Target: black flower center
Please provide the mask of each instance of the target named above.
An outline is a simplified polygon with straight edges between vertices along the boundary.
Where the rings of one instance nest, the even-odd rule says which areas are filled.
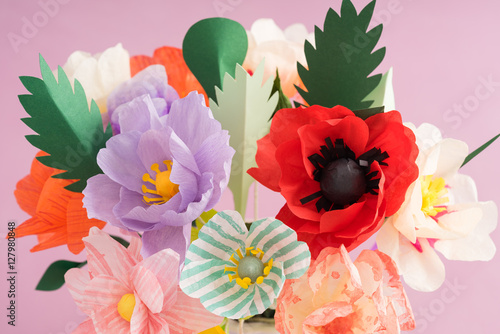
[[[322,193],[327,199],[336,204],[343,206],[355,203],[366,191],[366,186],[365,173],[361,167],[353,160],[348,158],[341,158],[330,163],[323,169],[320,181],[320,188]]]
[[[336,139],[334,145],[330,137],[325,139],[326,145],[320,146],[320,154],[317,153],[310,156],[308,158],[315,168],[313,174],[314,180],[320,182],[320,191],[312,194],[300,200],[303,205],[319,198],[316,203],[316,207],[319,213],[323,208],[326,211],[338,209],[343,209],[347,206],[357,202],[365,193],[370,193],[376,195],[379,188],[379,178],[374,178],[378,175],[378,171],[370,172],[372,163],[376,161],[381,165],[387,166],[388,164],[383,161],[389,157],[387,152],[383,152],[377,148],[373,148],[356,158],[355,153],[344,143],[343,139]]]

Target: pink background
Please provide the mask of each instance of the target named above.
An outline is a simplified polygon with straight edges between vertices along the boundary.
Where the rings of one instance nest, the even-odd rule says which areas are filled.
[[[0,94],[2,103],[0,141],[3,157],[1,166],[0,221],[2,235],[7,232],[7,221],[14,220],[19,224],[29,217],[17,207],[13,194],[16,182],[28,173],[31,161],[36,151],[23,137],[30,130],[18,119],[26,115],[17,99],[17,95],[25,92],[17,77],[21,75],[39,76],[38,53],[42,54],[52,67],[64,63],[71,52],[81,49],[95,54],[121,41],[131,55],[144,54],[151,55],[154,49],[162,45],[181,46],[183,36],[191,24],[203,18],[222,15],[237,20],[247,28],[258,18],[271,17],[283,28],[295,22],[304,23],[311,32],[315,24],[321,26],[329,6],[339,9],[340,0],[291,1],[237,0],[183,1],[152,0],[146,1],[61,0],[59,6],[45,22],[39,13],[49,0],[34,1],[2,0],[0,7],[0,35],[1,65]],[[385,71],[393,65],[396,103],[405,120],[419,124],[425,121],[438,125],[446,136],[464,140],[474,149],[499,132],[500,80],[500,49],[498,36],[500,32],[499,5],[495,1],[479,0],[468,2],[420,0],[379,0],[375,10],[378,21],[384,23],[384,30],[380,45],[387,45],[387,53],[379,71]],[[489,263],[469,263],[446,261],[447,283],[435,293],[420,293],[407,289],[418,324],[416,333],[498,333],[500,289],[500,259],[498,255]],[[6,310],[8,304],[6,274],[0,274],[0,333],[69,333],[83,319],[66,289],[49,293],[34,291],[39,278],[48,265],[56,259],[83,259],[83,253],[76,258],[63,247],[33,254],[28,251],[36,242],[35,236],[17,239],[17,320],[15,329],[7,325]],[[481,200],[492,200],[500,204],[498,168],[500,143],[495,143],[490,149],[464,168],[463,172],[475,177]],[[21,36],[25,20],[32,22],[35,18],[39,24],[38,31],[26,36],[26,43],[13,48],[8,39],[9,32]],[[265,207],[262,199],[261,214],[274,215],[280,207],[280,198],[267,193],[277,204]],[[6,273],[7,244],[3,238],[0,242],[0,273]],[[496,242],[500,242],[500,233],[497,229],[492,235]],[[452,109],[465,104],[462,115]],[[358,9],[369,1],[354,1]],[[482,82],[488,78],[495,83],[488,87]],[[225,10],[217,10],[217,4],[225,4]],[[486,94],[476,97],[477,89]],[[229,209],[230,203],[218,205]]]

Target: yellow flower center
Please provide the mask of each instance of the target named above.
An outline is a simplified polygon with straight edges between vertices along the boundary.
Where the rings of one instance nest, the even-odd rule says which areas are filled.
[[[149,205],[156,204],[163,204],[170,200],[173,196],[179,192],[179,186],[176,184],[170,181],[170,176],[172,168],[172,161],[168,160],[162,162],[167,167],[167,171],[161,171],[158,164],[156,163],[151,166],[152,171],[156,172],[156,177],[152,179],[149,173],[145,173],[142,178],[143,181],[154,185],[154,189],[149,189],[146,185],[142,185],[142,191],[145,195],[143,197],[144,201]]]
[[[444,196],[448,193],[444,179],[440,177],[435,178],[431,175],[426,175],[421,177],[422,205],[422,210],[426,215],[431,217],[435,216],[439,213],[446,210],[445,204],[449,202],[449,198]]]
[[[265,253],[260,249],[254,249],[254,247],[246,247],[244,256],[240,249],[237,249],[235,253],[232,254],[229,260],[233,262],[236,266],[225,266],[224,273],[229,272],[228,276],[230,281],[235,280],[237,284],[246,290],[252,284],[263,284],[264,278],[268,276],[273,265],[273,260],[272,258],[266,263],[261,262]]]
[[[118,312],[122,318],[130,322],[133,312],[136,303],[134,294],[124,294],[118,303],[117,308]]]

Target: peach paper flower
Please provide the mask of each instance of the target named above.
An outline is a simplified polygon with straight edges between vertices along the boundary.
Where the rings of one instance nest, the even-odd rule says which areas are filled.
[[[129,247],[125,248],[104,232],[95,227],[90,230],[89,236],[83,239],[86,247],[89,271],[74,268],[68,271],[65,276],[66,283],[78,307],[89,316],[73,333],[79,334],[98,333],[165,334],[194,334],[220,324],[222,319],[205,310],[199,301],[184,294],[178,287],[179,271],[179,255],[170,249],[165,249],[143,260],[140,251],[142,245],[141,238],[133,237]]]
[[[407,298],[394,263],[390,257],[378,251],[364,250],[353,264],[343,244],[340,249],[330,247],[323,249],[316,261],[310,267],[308,273],[299,279],[287,282],[278,300],[275,318],[276,322],[276,329],[282,334],[316,333],[341,334],[387,334],[400,333],[400,330],[412,330],[415,326],[415,321]]]

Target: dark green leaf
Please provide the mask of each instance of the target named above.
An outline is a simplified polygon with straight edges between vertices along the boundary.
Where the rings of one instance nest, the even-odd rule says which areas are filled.
[[[274,95],[274,93],[278,92],[278,103],[270,119],[271,120],[274,116],[278,110],[286,108],[292,108],[292,106],[289,98],[283,93],[280,79],[278,69],[276,69],[276,75],[271,92],[270,97]]]
[[[58,260],[60,261],[53,262],[47,269],[37,285],[36,290],[45,291],[51,291],[59,289],[65,282],[64,277],[65,273],[69,270],[73,268],[80,268],[86,265],[87,261],[81,262],[76,262],[64,260]]]
[[[24,123],[39,134],[26,136],[27,140],[34,146],[50,155],[37,158],[39,161],[47,166],[65,171],[52,177],[63,179],[78,180],[65,188],[71,191],[80,192],[85,188],[87,179],[102,172],[96,161],[96,157],[99,150],[104,147],[106,142],[112,135],[110,125],[104,133],[101,115],[95,101],[91,102],[90,111],[83,87],[76,79],[74,83],[74,91],[64,71],[59,66],[57,82],[49,67],[40,54],[40,64],[42,79],[31,77],[20,77],[21,82],[32,95],[20,95],[19,99],[25,110],[32,117],[22,119]]]
[[[382,25],[378,25],[369,31],[367,30],[374,11],[375,1],[370,2],[357,16],[356,10],[350,0],[343,0],[340,16],[333,9],[329,10],[326,17],[323,31],[315,27],[315,48],[307,40],[304,47],[308,68],[298,63],[298,72],[307,91],[297,87],[300,94],[309,105],[320,105],[326,107],[332,107],[336,105],[341,105],[353,110],[369,108],[373,104],[371,100],[362,101],[366,96],[376,88],[382,78],[380,74],[368,77],[382,61],[385,54],[385,47],[373,52],[382,32]]]
[[[125,240],[120,237],[112,235],[110,235],[115,241],[119,242],[122,246],[127,247],[128,247],[130,243],[129,242]]]
[[[475,157],[490,145],[498,138],[500,137],[500,134],[498,134],[481,146],[469,154],[465,159],[462,165],[460,166],[462,167]]]
[[[370,117],[377,114],[384,113],[384,106],[380,107],[378,107],[363,109],[353,111],[354,114],[359,117],[365,120]]]
[[[215,86],[219,87],[222,91],[222,84],[225,73],[227,73],[234,78],[236,64],[242,64],[246,56],[248,45],[248,38],[245,30],[239,23],[229,19],[220,18],[210,18],[202,20],[196,23],[189,29],[184,38],[183,45],[183,54],[185,62],[203,87],[209,98],[216,102]]]

